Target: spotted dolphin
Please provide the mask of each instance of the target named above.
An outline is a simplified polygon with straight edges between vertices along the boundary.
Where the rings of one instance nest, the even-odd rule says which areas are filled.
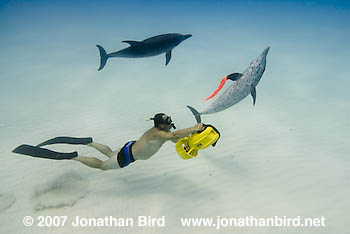
[[[256,97],[256,87],[262,77],[265,70],[266,64],[266,57],[269,50],[271,46],[267,46],[264,50],[259,57],[252,61],[247,69],[242,73],[233,73],[223,78],[217,90],[215,90],[213,94],[206,99],[207,100],[215,96],[220,90],[224,85],[227,79],[234,81],[220,96],[203,111],[199,112],[194,108],[190,106],[187,106],[191,111],[194,115],[198,123],[201,122],[201,115],[214,113],[222,111],[230,107],[244,99],[247,95],[251,94],[253,101],[253,105],[255,105]]]
[[[159,55],[165,53],[166,61],[165,65],[168,65],[171,59],[172,50],[182,42],[192,36],[191,34],[185,34],[185,35],[177,33],[172,33],[168,34],[163,34],[148,38],[142,41],[133,41],[129,40],[121,41],[129,44],[130,46],[126,48],[119,51],[107,54],[103,47],[99,45],[96,45],[100,52],[100,66],[98,70],[102,70],[106,63],[108,58],[114,57],[131,58],[138,58],[149,57]]]

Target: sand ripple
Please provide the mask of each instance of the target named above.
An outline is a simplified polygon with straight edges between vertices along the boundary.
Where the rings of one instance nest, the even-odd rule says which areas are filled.
[[[47,183],[35,187],[33,199],[35,200],[35,211],[38,211],[46,209],[55,209],[65,207],[71,207],[75,205],[78,201],[82,199],[88,194],[89,181],[74,173],[71,173],[62,175]]]
[[[16,197],[11,193],[3,193],[5,194],[0,194],[0,213],[1,213],[8,209],[15,203],[16,199]]]

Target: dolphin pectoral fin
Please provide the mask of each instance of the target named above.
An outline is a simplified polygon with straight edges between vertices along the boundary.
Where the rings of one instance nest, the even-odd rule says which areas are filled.
[[[238,73],[233,73],[229,75],[228,74],[227,79],[229,79],[233,81],[239,80],[243,75],[244,74]]]
[[[169,61],[170,63],[171,57],[171,53],[172,51],[171,50],[167,52],[166,55],[166,64],[164,65],[168,65]]]
[[[127,43],[131,46],[136,46],[142,44],[142,42],[134,41],[130,40],[126,40],[121,42]]]
[[[255,105],[256,97],[256,89],[254,86],[251,91],[251,95],[253,99],[253,105]]]

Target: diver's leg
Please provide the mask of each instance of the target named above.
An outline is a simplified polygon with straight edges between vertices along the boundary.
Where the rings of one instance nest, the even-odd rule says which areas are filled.
[[[103,154],[110,158],[114,156],[115,156],[116,153],[114,152],[120,152],[118,151],[113,152],[107,145],[100,144],[95,142],[91,142],[93,143],[90,143],[87,145],[94,148]]]
[[[89,167],[96,168],[100,168],[103,162],[104,161],[98,160],[100,159],[93,157],[89,157],[79,156],[72,159],[73,160],[74,160],[82,163]]]
[[[105,170],[119,169],[121,168],[118,163],[116,156],[114,157],[112,157],[104,161],[103,162],[100,169]]]
[[[117,162],[116,160],[117,159],[113,157],[108,159],[108,160],[103,161],[95,157],[89,157],[79,156],[72,159],[73,160],[80,162],[89,167],[95,168],[103,170],[119,169],[120,167]]]

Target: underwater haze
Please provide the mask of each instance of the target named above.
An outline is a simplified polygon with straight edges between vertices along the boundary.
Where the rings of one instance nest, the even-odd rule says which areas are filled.
[[[350,4],[345,1],[192,1],[36,1],[2,0],[0,4],[0,140],[1,169],[0,174],[0,233],[234,233],[304,233],[311,234],[347,233],[350,205],[350,105],[349,40]],[[177,155],[174,143],[168,142],[150,159],[137,161],[120,170],[100,171],[69,160],[46,160],[11,153],[14,148],[22,144],[34,145],[57,136],[93,137],[94,141],[108,145],[114,150],[131,140],[136,140],[154,124],[146,119],[159,112],[170,114],[178,129],[190,127],[196,123],[193,115],[185,106],[190,105],[201,111],[215,100],[202,101],[215,90],[224,76],[235,72],[242,73],[249,65],[269,44],[271,48],[267,56],[266,69],[258,85],[255,107],[250,95],[237,104],[224,111],[202,117],[202,121],[218,128],[222,135],[215,148],[203,149],[195,159],[183,160]],[[170,63],[165,67],[165,54],[147,58],[110,58],[102,71],[97,71],[100,60],[97,44],[103,46],[108,54],[129,46],[123,40],[141,41],[149,37],[166,33],[193,34],[191,38],[184,41],[173,50]],[[280,217],[325,218],[325,226],[301,227],[233,227],[183,226],[180,218],[243,218],[251,216],[258,218]],[[89,218],[117,217],[135,219],[134,225],[126,227],[73,227],[71,223],[77,216]],[[78,150],[81,155],[106,159],[102,154],[86,146],[52,145],[50,149],[67,152]],[[67,216],[66,225],[38,227],[40,217]],[[136,226],[139,216],[165,219],[165,226]],[[26,216],[31,216],[35,223],[29,227],[23,223]],[[224,90],[233,82],[227,81]]]

